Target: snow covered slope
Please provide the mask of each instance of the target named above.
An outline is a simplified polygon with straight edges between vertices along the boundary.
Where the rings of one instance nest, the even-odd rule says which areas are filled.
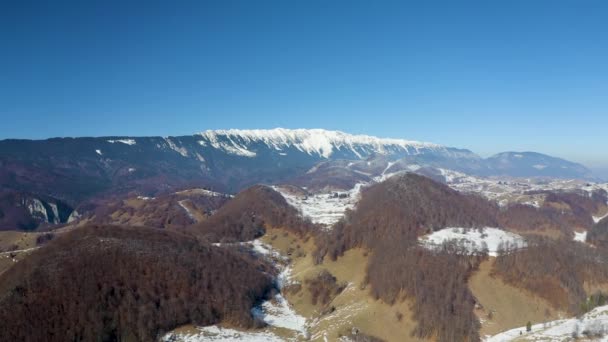
[[[485,342],[531,341],[546,341],[559,342],[574,341],[580,338],[586,341],[608,341],[608,337],[604,335],[608,334],[608,306],[601,306],[584,315],[579,319],[575,318],[565,319],[539,324],[533,325],[531,331],[527,332],[525,327],[513,329],[485,339]]]
[[[328,158],[335,154],[346,155],[362,159],[373,154],[394,154],[415,155],[427,153],[435,153],[458,158],[464,157],[473,158],[479,158],[469,151],[450,148],[435,144],[399,139],[380,138],[366,135],[353,135],[338,131],[332,131],[321,129],[292,129],[277,128],[266,130],[208,130],[200,134],[201,138],[199,142],[202,146],[210,145],[218,149],[222,149],[228,153],[245,156],[256,156],[256,149],[265,148],[286,153],[290,148],[314,156]]]
[[[445,228],[434,232],[420,238],[420,242],[426,247],[430,249],[438,248],[445,242],[453,240],[460,242],[471,253],[478,253],[487,248],[489,256],[496,256],[499,249],[500,245],[508,243],[515,246],[524,247],[525,243],[524,239],[519,235],[496,228],[485,227],[480,229],[466,228]]]
[[[271,332],[265,331],[241,331],[233,329],[216,326],[209,326],[205,327],[197,327],[195,332],[183,333],[170,333],[162,337],[161,342],[208,342],[212,341],[217,342],[231,342],[235,341],[248,342],[282,342],[286,341]]]
[[[344,215],[347,209],[353,209],[359,199],[361,187],[366,184],[359,183],[353,188],[345,192],[324,192],[305,194],[295,194],[284,187],[276,186],[272,188],[282,194],[288,203],[300,211],[302,215],[308,218],[313,222],[328,227],[339,221]]]

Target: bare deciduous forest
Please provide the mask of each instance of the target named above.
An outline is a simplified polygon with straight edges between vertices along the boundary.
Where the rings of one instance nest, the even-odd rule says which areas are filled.
[[[233,199],[220,208],[216,213],[207,220],[193,227],[191,231],[209,241],[216,242],[228,242],[247,241],[259,237],[265,233],[265,225],[287,229],[301,236],[306,233],[314,231],[314,225],[307,219],[302,217],[298,211],[287,203],[281,194],[266,186],[258,185],[247,189],[240,193]]]
[[[445,246],[439,251],[428,251],[417,244],[417,237],[432,230],[449,226],[470,227],[495,226],[497,207],[480,197],[460,193],[425,177],[413,174],[406,174],[372,186],[364,191],[357,207],[338,223],[325,239],[320,238],[316,258],[319,263],[326,256],[335,259],[351,248],[364,247],[372,251],[367,271],[367,281],[373,296],[391,304],[406,298],[412,299],[414,316],[418,324],[414,334],[422,338],[436,337],[441,341],[479,341],[479,323],[473,312],[475,301],[467,285],[467,279],[482,257],[466,257],[454,246]]]
[[[72,231],[56,238],[0,277],[0,322],[0,341],[153,341],[162,333],[183,324],[191,323],[205,325],[223,322],[242,327],[252,327],[254,323],[250,310],[255,303],[265,297],[272,288],[271,269],[260,261],[228,249],[202,245],[193,239],[174,232],[143,228],[125,228],[113,226],[92,226]]]
[[[556,240],[538,237],[533,239],[529,239],[527,248],[515,250],[508,245],[501,249],[494,265],[493,273],[506,281],[518,287],[524,288],[549,301],[556,308],[567,310],[574,314],[579,313],[580,304],[587,299],[584,284],[603,284],[608,283],[608,268],[606,264],[608,260],[608,254],[606,250],[591,247],[566,239]]]
[[[601,248],[608,250],[608,218],[605,218],[599,222],[591,228],[588,232],[587,237],[587,241]]]
[[[376,251],[378,243],[388,240],[395,240],[404,242],[414,241],[421,235],[447,226],[467,227],[497,226],[496,214],[498,210],[497,206],[476,195],[466,195],[423,176],[409,173],[391,178],[384,182],[374,185],[363,191],[362,197],[355,210],[348,212],[343,220],[337,223],[328,237],[319,239],[319,248],[316,254],[319,260],[326,255],[334,259],[350,248],[361,247]]]

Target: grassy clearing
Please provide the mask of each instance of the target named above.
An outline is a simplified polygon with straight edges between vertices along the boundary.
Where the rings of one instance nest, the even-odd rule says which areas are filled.
[[[263,238],[264,242],[268,243],[285,255],[290,254],[292,270],[292,280],[303,285],[301,290],[296,293],[288,291],[285,295],[298,313],[308,318],[311,323],[311,341],[323,341],[325,336],[330,341],[336,341],[340,335],[349,335],[354,327],[363,333],[381,338],[387,341],[416,341],[410,336],[416,324],[412,318],[408,301],[391,306],[370,296],[368,290],[362,287],[368,260],[366,252],[362,249],[349,250],[345,255],[334,262],[329,260],[320,265],[315,265],[311,256],[314,249],[314,240],[310,239],[306,241],[298,238],[294,235],[279,229],[268,229],[267,233]],[[306,280],[314,277],[323,269],[327,270],[341,282],[348,283],[346,289],[325,306],[311,304],[311,295],[304,284]]]
[[[492,269],[493,258],[481,264],[478,271],[473,275],[469,281],[469,286],[472,292],[483,308],[476,309],[476,313],[482,323],[482,327],[480,331],[480,336],[493,335],[500,332],[523,326],[529,321],[533,324],[546,322],[557,319],[560,313],[553,309],[549,303],[525,291],[504,283],[501,279],[490,276],[491,267]]]
[[[38,233],[15,231],[0,231],[0,251],[4,251],[8,248],[14,245],[19,249],[25,249],[35,247],[36,243],[36,237],[40,234]]]
[[[0,253],[8,250],[24,250],[36,247],[36,238],[40,233],[13,231],[0,231]],[[28,253],[26,252],[19,252],[17,253],[1,253],[0,256],[0,274],[2,274],[17,262],[23,259]]]

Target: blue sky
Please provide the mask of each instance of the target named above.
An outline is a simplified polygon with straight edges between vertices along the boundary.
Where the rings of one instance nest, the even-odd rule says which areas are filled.
[[[427,141],[468,148],[484,156],[505,150],[531,150],[563,157],[608,170],[608,37],[608,3],[604,1],[314,1],[209,1],[147,2],[133,1],[101,1],[47,2],[13,1],[0,3],[0,138],[44,138],[58,136],[143,135],[181,135],[214,128],[326,128],[373,135]]]

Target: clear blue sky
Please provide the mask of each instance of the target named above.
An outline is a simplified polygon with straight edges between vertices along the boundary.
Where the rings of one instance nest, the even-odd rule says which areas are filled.
[[[324,128],[381,136],[413,139],[469,148],[482,155],[509,150],[534,150],[608,169],[608,1],[392,1],[244,1],[73,1],[1,1],[0,12],[0,138],[42,138],[58,136],[139,135],[181,135],[214,128]]]

